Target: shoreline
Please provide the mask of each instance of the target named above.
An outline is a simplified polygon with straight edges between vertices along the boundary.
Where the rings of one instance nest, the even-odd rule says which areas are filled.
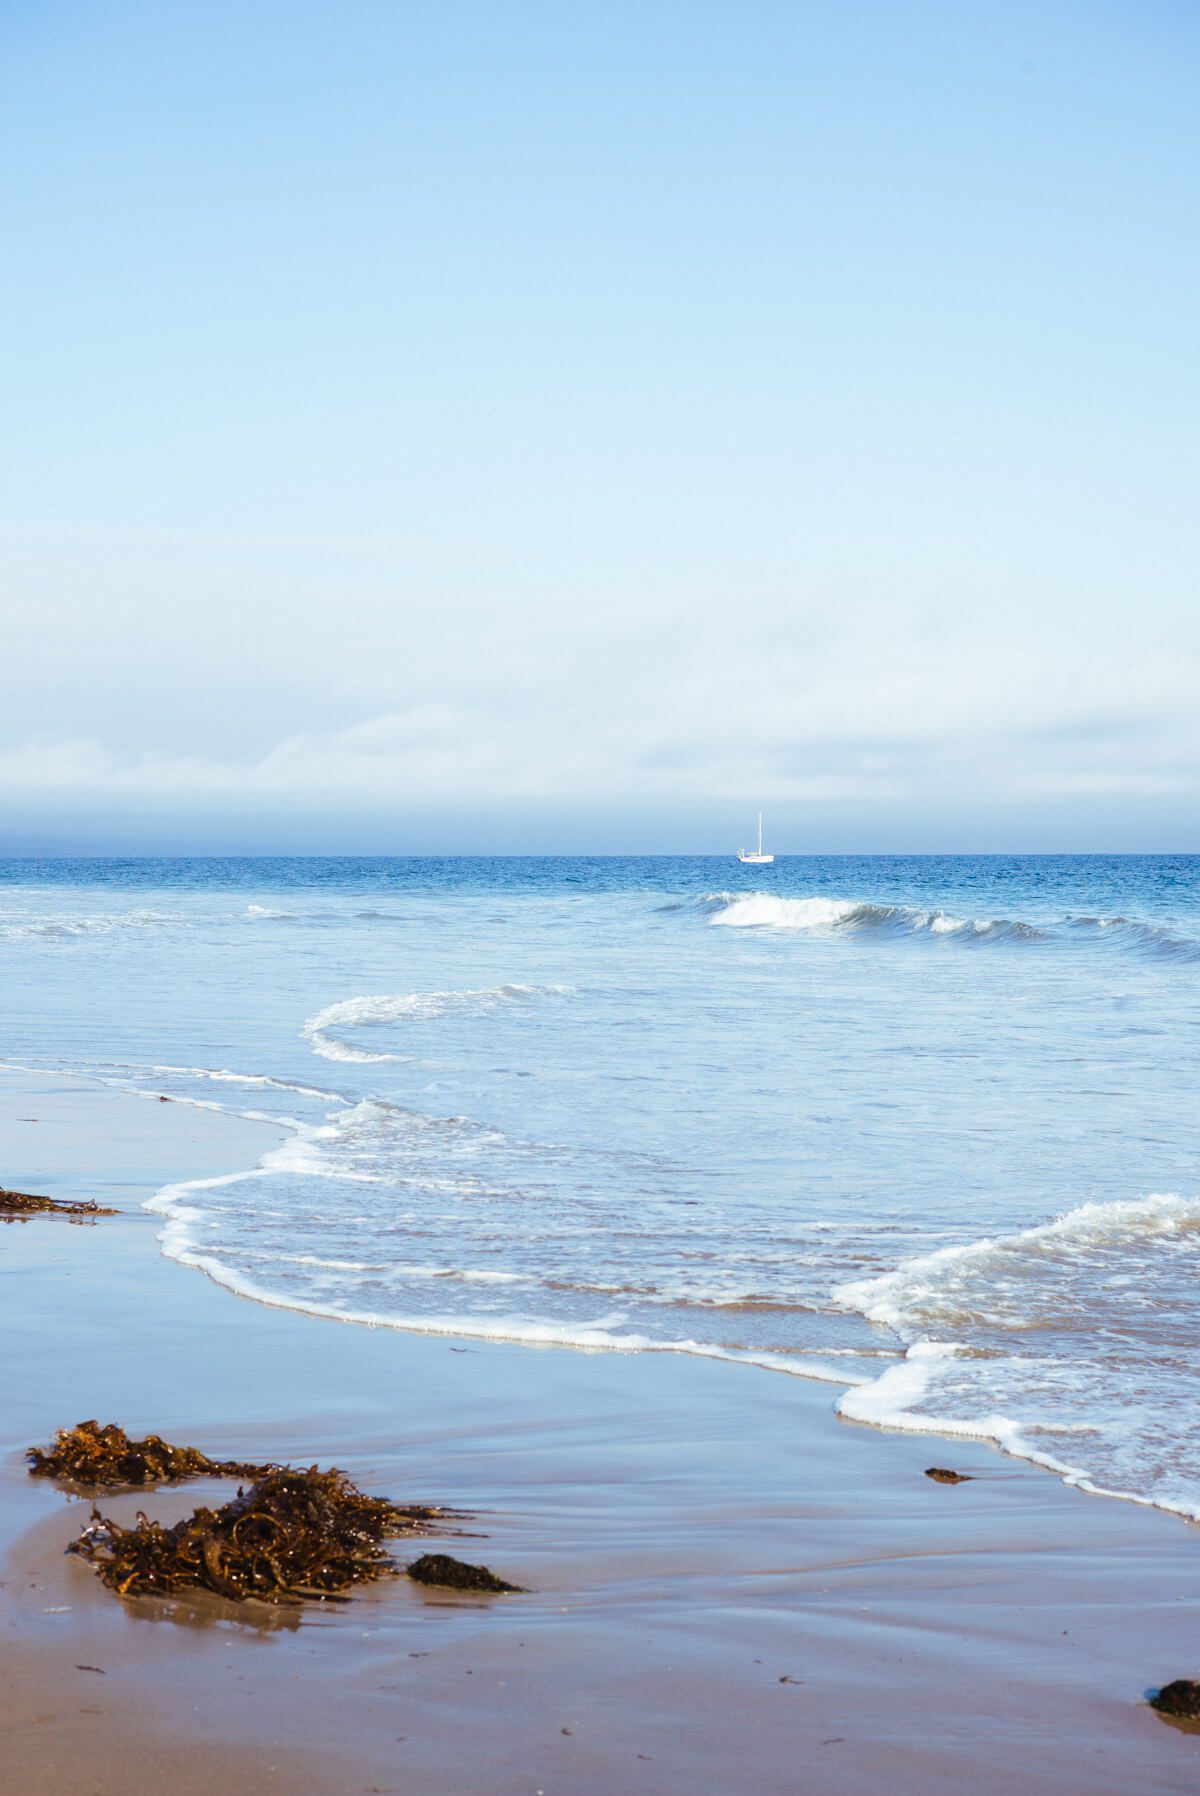
[[[963,1351],[960,1343],[922,1340],[905,1345],[901,1333],[888,1321],[894,1345],[890,1350],[818,1348],[806,1355],[727,1347],[698,1340],[615,1335],[602,1328],[583,1326],[572,1333],[553,1323],[485,1326],[478,1318],[449,1315],[422,1321],[280,1297],[203,1255],[189,1237],[187,1192],[222,1185],[237,1173],[169,1182],[144,1208],[161,1221],[162,1255],[201,1273],[224,1291],[262,1307],[316,1319],[440,1339],[502,1345],[542,1347],[584,1353],[666,1354],[743,1366],[841,1389],[832,1407],[839,1418],[855,1426],[944,1442],[948,1451],[970,1441],[992,1447],[1004,1457],[1044,1471],[1091,1497],[1138,1505],[1192,1525],[1200,1525],[1198,1502],[1176,1503],[1099,1483],[1085,1470],[1034,1444],[1025,1432],[1029,1424],[996,1417],[990,1431],[973,1419],[929,1415],[912,1406],[923,1396],[929,1365]],[[233,1119],[264,1123],[278,1133],[280,1149],[308,1132],[308,1124],[281,1121],[192,1097],[173,1097],[167,1100]],[[839,1356],[860,1364],[877,1357],[882,1365],[876,1374],[852,1373],[837,1366]],[[113,1085],[109,1089],[147,1099],[158,1095]],[[1052,1232],[1063,1227],[1063,1216],[1030,1232]],[[328,1093],[330,1100],[351,1107],[353,1100]],[[866,1311],[858,1311],[868,1323],[885,1320]],[[894,1273],[874,1276],[869,1283],[896,1277]],[[890,1401],[898,1387],[903,1401]],[[1157,1196],[1146,1203],[1174,1201]]]
[[[1200,1738],[1165,1724],[1142,1700],[1148,1687],[1196,1672],[1193,1533],[1178,1517],[1123,1501],[1103,1503],[978,1439],[953,1442],[953,1463],[973,1478],[949,1490],[923,1477],[934,1439],[838,1421],[829,1388],[803,1378],[761,1379],[737,1361],[526,1346],[342,1325],[246,1300],[158,1252],[158,1219],[137,1207],[163,1185],[243,1168],[283,1133],[275,1126],[36,1073],[0,1074],[0,1183],[118,1203],[127,1213],[80,1229],[51,1216],[8,1225],[0,1236],[6,1363],[23,1368],[6,1410],[0,1476],[0,1720],[15,1784],[72,1796],[117,1796],[158,1765],[184,1796],[219,1779],[231,1796],[272,1784],[300,1796],[441,1787],[468,1796],[792,1792],[1010,1788],[1015,1770],[1033,1791],[1174,1792],[1196,1787]],[[89,1414],[210,1450],[340,1465],[372,1493],[463,1508],[475,1540],[444,1544],[530,1589],[520,1598],[470,1599],[385,1581],[340,1606],[264,1618],[227,1604],[116,1600],[63,1548],[87,1511],[27,1477],[20,1451]],[[110,1512],[172,1517],[227,1491],[207,1483],[103,1501]]]

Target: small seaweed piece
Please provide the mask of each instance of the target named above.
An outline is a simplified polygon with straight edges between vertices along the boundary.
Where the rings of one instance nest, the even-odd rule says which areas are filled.
[[[386,1537],[422,1532],[439,1512],[426,1506],[402,1506],[363,1494],[338,1470],[321,1471],[315,1466],[305,1471],[275,1469],[216,1511],[205,1507],[167,1528],[139,1513],[131,1529],[93,1511],[91,1522],[68,1550],[87,1559],[107,1586],[122,1595],[168,1594],[185,1588],[203,1588],[236,1601],[252,1598],[271,1603],[295,1603],[306,1597],[329,1600],[346,1587],[394,1574],[397,1568],[382,1544]]]
[[[944,1484],[956,1484],[967,1481],[971,1481],[971,1475],[963,1474],[951,1469],[939,1467],[931,1467],[926,1469],[925,1476],[936,1482]]]
[[[27,1449],[31,1475],[55,1478],[90,1487],[140,1486],[201,1476],[222,1476],[257,1479],[275,1467],[271,1465],[232,1461],[213,1461],[196,1448],[176,1446],[151,1433],[143,1439],[132,1439],[117,1424],[100,1425],[94,1418],[57,1432],[54,1445],[48,1450]]]
[[[72,1202],[57,1200],[47,1196],[27,1194],[0,1188],[0,1220],[7,1220],[39,1213],[53,1213],[76,1217],[112,1216],[120,1213],[115,1209],[98,1205],[92,1200]]]
[[[425,1554],[405,1567],[409,1577],[422,1584],[465,1590],[501,1593],[521,1591],[520,1587],[499,1578],[485,1566],[466,1563],[445,1554]]]
[[[1200,1683],[1185,1679],[1175,1679],[1159,1689],[1149,1700],[1152,1707],[1166,1715],[1192,1721],[1200,1721]]]

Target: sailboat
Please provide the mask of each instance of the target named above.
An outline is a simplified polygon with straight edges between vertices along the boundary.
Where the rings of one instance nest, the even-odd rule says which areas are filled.
[[[775,858],[773,853],[764,853],[762,846],[762,812],[758,813],[758,844],[757,851],[751,850],[739,849],[738,858],[741,863],[751,865],[765,865],[772,864]]]

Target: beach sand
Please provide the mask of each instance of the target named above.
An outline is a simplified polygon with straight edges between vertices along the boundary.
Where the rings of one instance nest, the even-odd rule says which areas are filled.
[[[164,1182],[248,1167],[278,1138],[271,1127],[76,1081],[0,1074],[0,1184],[120,1205],[123,1215],[81,1226],[47,1216],[0,1227],[0,1333],[5,1371],[0,1477],[0,1787],[63,1796],[126,1796],[132,1790],[337,1796],[362,1791],[480,1796],[657,1796],[936,1791],[1183,1792],[1200,1788],[1200,1736],[1163,1721],[1144,1702],[1148,1688],[1200,1672],[1199,1532],[1156,1511],[1084,1495],[983,1445],[886,1434],[837,1421],[834,1388],[741,1366],[661,1354],[576,1353],[365,1329],[260,1307],[161,1257],[142,1201]],[[468,1538],[433,1541],[530,1589],[521,1596],[467,1599],[389,1579],[332,1608],[275,1611],[210,1601],[118,1600],[66,1548],[88,1508],[25,1472],[22,1449],[87,1416],[231,1455],[339,1465],[371,1492],[469,1509]],[[102,1503],[124,1519],[139,1507],[168,1520],[233,1486],[197,1484]],[[922,1476],[928,1464],[951,1464],[975,1477],[950,1488]]]

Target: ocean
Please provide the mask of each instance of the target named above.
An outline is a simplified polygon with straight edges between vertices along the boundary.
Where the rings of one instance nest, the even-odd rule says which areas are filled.
[[[164,1251],[247,1298],[358,1324],[605,1350],[712,1355],[750,1362],[755,1375],[821,1378],[847,1421],[987,1439],[1092,1488],[1200,1518],[1200,1435],[1194,1425],[1200,1187],[1195,1149],[1200,1057],[1200,857],[784,858],[763,869],[728,858],[21,860],[0,863],[1,1061],[276,1120],[286,1140],[243,1174],[167,1188],[156,1196]]]

